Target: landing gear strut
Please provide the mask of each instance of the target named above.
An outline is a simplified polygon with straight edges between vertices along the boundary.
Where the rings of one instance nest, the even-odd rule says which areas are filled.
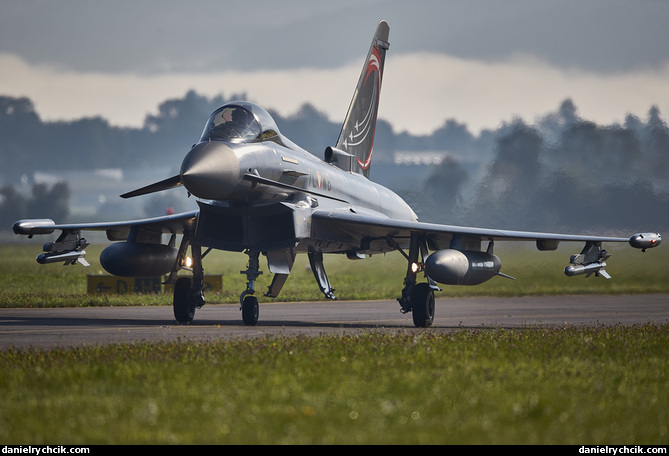
[[[249,262],[246,271],[240,271],[240,274],[245,274],[247,277],[247,287],[245,291],[240,294],[240,309],[242,312],[242,319],[244,324],[250,326],[256,325],[259,317],[259,306],[258,299],[253,295],[255,292],[255,280],[263,273],[259,269],[259,252],[246,252],[249,257]]]
[[[433,282],[428,278],[428,283],[416,283],[416,277],[418,272],[422,270],[422,262],[419,263],[419,255],[425,259],[427,252],[427,246],[425,240],[419,237],[417,233],[412,233],[408,256],[393,240],[389,240],[405,257],[408,261],[407,273],[404,282],[404,287],[402,291],[402,296],[397,300],[400,304],[402,313],[412,312],[413,322],[416,327],[427,327],[431,326],[434,320],[435,306],[434,289]]]

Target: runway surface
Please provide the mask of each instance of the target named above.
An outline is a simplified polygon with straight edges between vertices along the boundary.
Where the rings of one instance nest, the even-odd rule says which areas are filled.
[[[294,303],[261,303],[259,324],[253,327],[243,326],[238,305],[220,304],[206,305],[197,311],[193,323],[184,326],[177,324],[170,306],[148,307],[106,307],[41,309],[0,309],[0,349],[15,348],[46,348],[146,341],[207,340],[298,335],[351,334],[362,331],[423,331],[413,325],[411,314],[401,314],[397,301],[330,301]],[[451,331],[463,328],[512,328],[539,325],[598,325],[654,323],[661,324],[669,322],[669,294],[624,296],[560,296],[497,298],[493,297],[449,298],[437,299],[435,323],[428,331]]]

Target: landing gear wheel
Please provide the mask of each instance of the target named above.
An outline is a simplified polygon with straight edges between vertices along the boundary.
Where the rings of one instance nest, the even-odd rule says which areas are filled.
[[[410,298],[411,302],[413,319],[415,327],[428,327],[432,325],[434,319],[435,305],[434,292],[428,283],[420,283],[415,286]]]
[[[185,324],[189,323],[194,319],[196,305],[190,298],[190,293],[192,282],[192,278],[188,277],[178,278],[174,286],[173,304],[174,316],[179,323]]]
[[[241,306],[242,314],[242,319],[244,324],[250,326],[255,326],[257,323],[259,315],[259,308],[258,299],[254,296],[246,296],[243,301]]]

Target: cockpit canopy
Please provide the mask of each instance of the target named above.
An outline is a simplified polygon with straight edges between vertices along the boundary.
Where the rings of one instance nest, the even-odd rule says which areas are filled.
[[[233,102],[225,105],[213,112],[205,126],[200,141],[216,140],[234,142],[256,142],[268,140],[280,142],[280,134],[275,122],[269,113],[259,106],[248,102]]]

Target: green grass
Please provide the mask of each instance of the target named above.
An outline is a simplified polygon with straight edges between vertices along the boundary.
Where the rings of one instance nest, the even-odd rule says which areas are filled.
[[[43,351],[5,351],[0,354],[0,440],[5,444],[170,444],[615,444],[669,444],[669,326],[653,326],[503,330],[463,330],[450,333],[410,330],[392,334],[373,332],[357,335],[253,339],[233,341],[150,343]]]
[[[518,296],[560,294],[628,294],[669,292],[669,250],[662,246],[644,253],[624,245],[607,246],[612,256],[607,269],[613,278],[609,281],[603,278],[567,277],[562,272],[569,261],[570,253],[579,253],[581,246],[576,244],[565,244],[556,252],[541,252],[523,245],[502,243],[495,249],[503,264],[501,271],[518,279],[513,281],[498,276],[479,286],[444,286],[438,297],[487,295],[504,296]],[[41,265],[36,263],[35,256],[42,249],[39,242],[27,244],[0,245],[0,255],[6,260],[0,264],[0,271],[4,279],[0,284],[0,307],[53,307],[78,306],[164,305],[171,304],[171,297],[164,295],[86,295],[86,274],[104,274],[97,258],[104,245],[89,245],[87,258],[91,265],[90,269],[79,265],[65,267],[59,264]],[[407,263],[398,252],[354,261],[340,255],[330,255],[325,257],[325,266],[338,298],[346,300],[395,299],[400,295]],[[206,295],[208,303],[235,303],[246,286],[246,278],[238,272],[246,268],[247,256],[243,254],[212,251],[204,260],[206,274],[222,274],[224,292]],[[306,255],[299,255],[287,282],[279,297],[278,301],[310,301],[324,299],[309,268]],[[262,256],[260,268],[264,271],[256,285],[261,301],[272,301],[262,297],[272,279]]]
[[[0,440],[5,444],[373,444],[640,444],[663,445],[669,444],[669,324],[658,325],[465,330],[448,331],[408,329],[389,333],[372,331],[358,335],[256,338],[201,342],[143,343],[46,350],[14,349],[0,351]],[[667,254],[663,247],[644,253],[614,245],[608,270],[614,278],[566,278],[562,272],[571,253],[577,253],[581,246],[563,247],[557,252],[540,252],[515,246],[496,248],[504,266],[502,271],[518,278],[516,282],[498,277],[478,287],[446,287],[438,296],[639,293],[669,293]],[[165,295],[86,295],[86,274],[99,274],[99,245],[88,248],[91,268],[36,264],[34,258],[42,245],[0,245],[2,281],[0,285],[0,307],[30,307],[168,305],[172,299]],[[394,299],[401,289],[406,263],[400,255],[387,255],[354,262],[338,256],[326,257],[326,267],[340,299]],[[235,302],[244,286],[245,255],[214,252],[205,259],[206,273],[223,275],[224,292],[207,296],[209,303]],[[323,299],[304,258],[300,257],[282,294],[284,300]],[[272,277],[265,271],[257,288],[263,291]]]

